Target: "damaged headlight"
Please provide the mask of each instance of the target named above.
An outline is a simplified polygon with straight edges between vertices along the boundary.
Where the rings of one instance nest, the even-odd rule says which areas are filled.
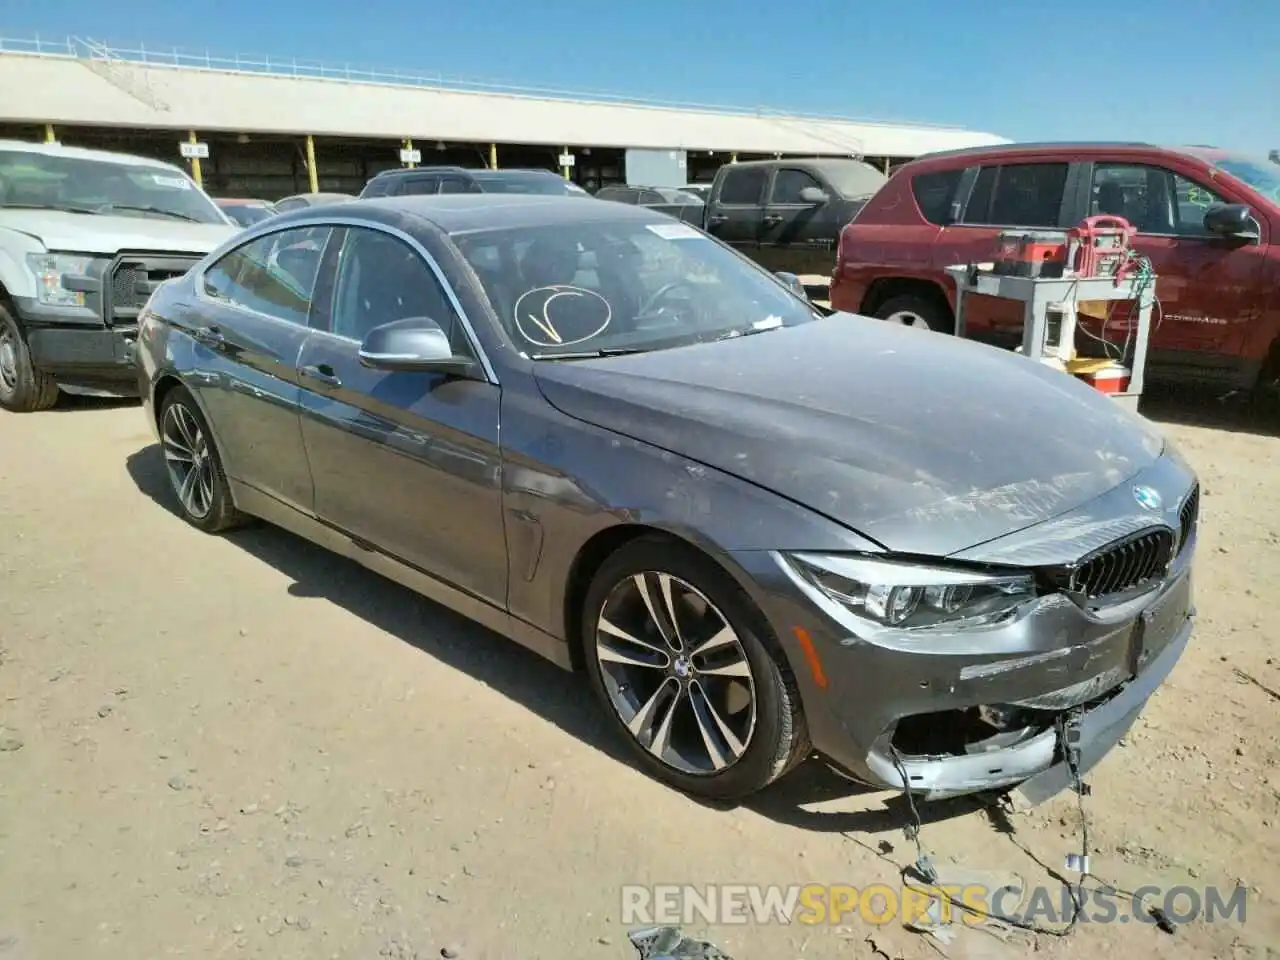
[[[989,573],[972,569],[939,567],[858,556],[794,553],[781,555],[784,563],[801,583],[860,617],[882,626],[905,629],[946,624],[978,626],[995,622],[1037,595],[1032,575],[1019,573]]]

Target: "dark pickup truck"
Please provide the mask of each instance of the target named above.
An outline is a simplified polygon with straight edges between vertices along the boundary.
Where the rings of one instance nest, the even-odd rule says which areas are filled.
[[[728,164],[718,171],[705,207],[703,226],[710,233],[772,271],[782,271],[801,275],[830,275],[835,264],[835,250],[842,229],[887,180],[886,174],[862,161],[844,158],[814,158],[740,162]]]

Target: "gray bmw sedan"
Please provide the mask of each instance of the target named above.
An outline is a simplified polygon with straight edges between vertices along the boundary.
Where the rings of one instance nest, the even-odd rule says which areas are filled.
[[[931,798],[1017,786],[1034,802],[1068,786],[1121,737],[1182,654],[1190,635],[1198,489],[1192,470],[1149,424],[1065,374],[990,347],[844,314],[825,316],[780,279],[693,227],[643,208],[544,196],[442,195],[361,201],[277,216],[245,232],[154,293],[140,321],[138,359],[142,390],[183,517],[209,533],[258,517],[353,559],[587,676],[607,717],[644,768],[681,791],[729,799],[757,792],[814,753],[850,778]]]

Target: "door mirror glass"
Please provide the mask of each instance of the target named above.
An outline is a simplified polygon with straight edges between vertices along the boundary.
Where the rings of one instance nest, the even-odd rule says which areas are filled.
[[[438,372],[466,377],[475,366],[470,358],[455,355],[447,335],[437,322],[428,317],[410,317],[377,326],[368,332],[360,346],[359,357],[363,365],[376,369],[407,372]]]
[[[780,271],[775,274],[779,280],[800,297],[807,300],[807,293],[803,283],[796,274],[784,271]]]
[[[1209,208],[1204,215],[1203,222],[1204,228],[1211,233],[1219,236],[1256,238],[1258,234],[1254,224],[1250,208],[1243,204],[1217,204]]]
[[[814,205],[819,205],[827,202],[829,198],[825,191],[817,187],[811,186],[807,186],[802,189],[800,193],[800,197],[803,202]]]

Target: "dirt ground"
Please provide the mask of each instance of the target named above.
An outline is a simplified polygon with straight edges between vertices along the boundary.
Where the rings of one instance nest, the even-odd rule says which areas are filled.
[[[583,682],[395,585],[277,530],[257,527],[222,538],[200,535],[172,514],[155,444],[136,404],[68,399],[55,412],[0,420],[0,960],[197,956],[242,958],[636,957],[619,919],[621,883],[896,883],[900,866],[913,860],[902,803],[886,794],[858,792],[813,763],[748,805],[726,810],[699,804],[644,777],[623,761]],[[1247,887],[1247,922],[1192,922],[1168,934],[1147,923],[1081,924],[1070,938],[967,934],[947,946],[896,923],[692,928],[738,960],[808,957],[1139,957],[1277,957],[1280,943],[1280,626],[1268,611],[1280,595],[1280,438],[1209,398],[1162,398],[1150,408],[1202,474],[1204,493],[1197,587],[1199,623],[1193,646],[1126,742],[1093,773],[1086,803],[1096,875],[1130,890],[1141,884]],[[1006,817],[969,800],[926,807],[922,841],[939,866],[1014,872],[1028,884],[1050,884],[1080,843],[1073,795]]]

